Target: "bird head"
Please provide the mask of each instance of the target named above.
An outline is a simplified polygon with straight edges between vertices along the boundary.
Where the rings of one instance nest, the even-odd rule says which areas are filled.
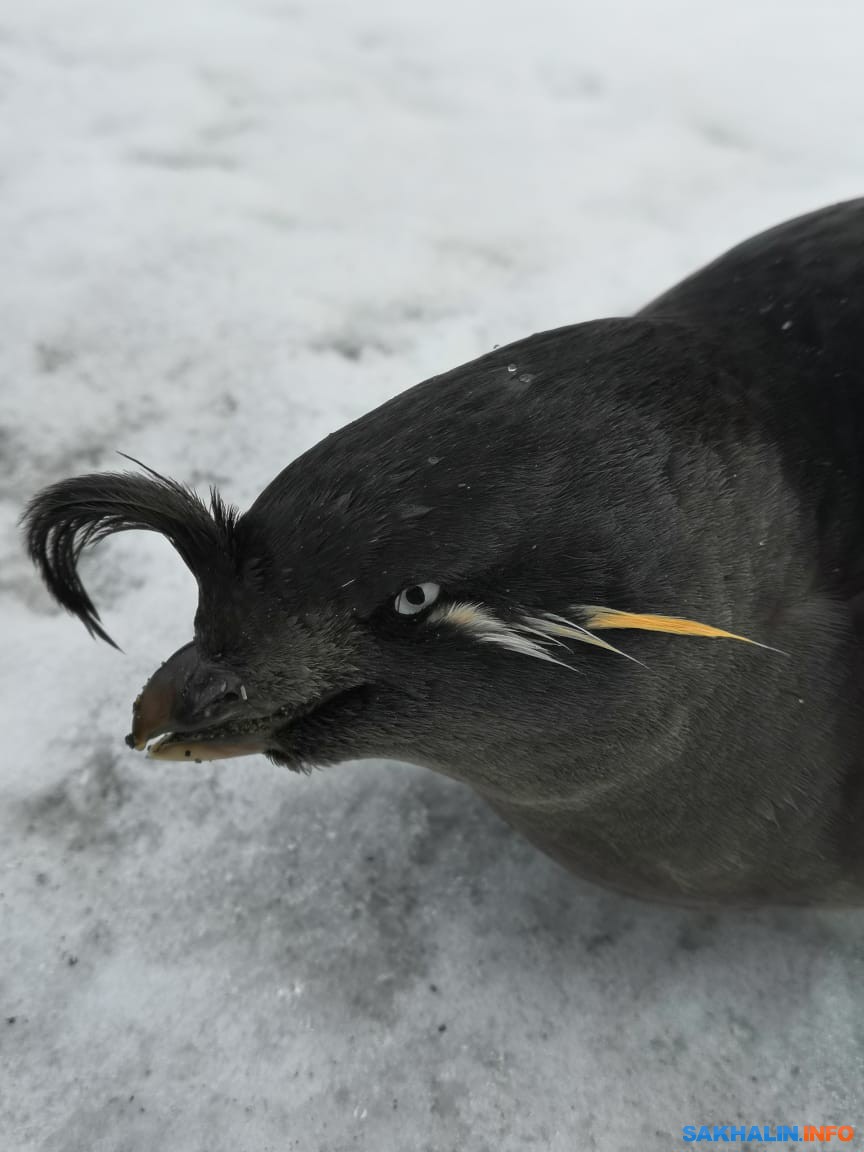
[[[213,492],[208,506],[188,488],[151,471],[91,475],[62,481],[38,493],[24,516],[29,549],[52,594],[94,634],[110,642],[76,569],[81,549],[115,532],[140,528],[164,534],[197,580],[199,595],[193,637],[158,669],[135,702],[130,743],[161,760],[214,759],[260,752],[295,769],[372,756],[411,760],[495,790],[502,765],[526,774],[555,749],[612,745],[639,724],[640,702],[655,700],[661,687],[609,640],[613,629],[731,635],[687,619],[604,608],[597,605],[668,604],[675,582],[692,588],[680,505],[670,487],[663,454],[644,446],[637,417],[613,398],[597,407],[580,395],[576,366],[562,362],[560,339],[553,333],[504,349],[411,389],[320,442],[280,473],[242,516]]]

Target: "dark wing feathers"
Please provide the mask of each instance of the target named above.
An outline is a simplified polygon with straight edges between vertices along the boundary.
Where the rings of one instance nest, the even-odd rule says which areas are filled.
[[[32,499],[22,518],[29,555],[39,569],[50,592],[61,605],[80,618],[90,633],[117,647],[100,624],[100,618],[78,575],[77,564],[82,549],[116,532],[135,530],[156,531],[167,538],[199,581],[204,574],[236,564],[235,532],[238,515],[234,508],[225,504],[216,490],[211,490],[210,509],[193,490],[146,468],[147,475],[127,473],[92,474],[61,481],[42,490]]]

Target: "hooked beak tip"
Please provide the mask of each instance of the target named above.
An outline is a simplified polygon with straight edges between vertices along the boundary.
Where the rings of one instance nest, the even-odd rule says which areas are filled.
[[[143,750],[151,739],[171,730],[177,694],[170,685],[154,683],[159,672],[145,687],[135,701],[133,707],[132,731],[126,738],[127,744],[136,750]]]

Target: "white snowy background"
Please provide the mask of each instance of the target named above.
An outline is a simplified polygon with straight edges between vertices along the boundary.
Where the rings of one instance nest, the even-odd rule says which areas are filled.
[[[194,767],[150,764],[124,747],[132,699],[151,670],[190,636],[195,585],[166,544],[144,535],[113,539],[87,561],[87,579],[124,656],[96,643],[53,606],[24,559],[15,520],[37,486],[77,472],[122,466],[116,448],[245,506],[281,467],[324,434],[412,383],[537,329],[632,309],[735,241],[793,214],[864,191],[864,13],[860,1],[436,0],[0,0],[0,711],[0,1147],[5,1152],[343,1152],[485,1152],[679,1149],[683,1123],[856,1123],[864,1136],[864,912],[705,913],[641,905],[577,882],[513,835],[463,787],[406,765],[353,763],[302,779],[255,759]]]

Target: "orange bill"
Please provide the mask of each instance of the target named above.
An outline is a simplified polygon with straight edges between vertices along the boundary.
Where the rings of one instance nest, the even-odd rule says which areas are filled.
[[[148,758],[163,761],[174,761],[199,762],[234,758],[267,752],[267,744],[262,740],[229,740],[197,741],[193,738],[186,742],[180,737],[169,737],[148,746],[147,753]]]

